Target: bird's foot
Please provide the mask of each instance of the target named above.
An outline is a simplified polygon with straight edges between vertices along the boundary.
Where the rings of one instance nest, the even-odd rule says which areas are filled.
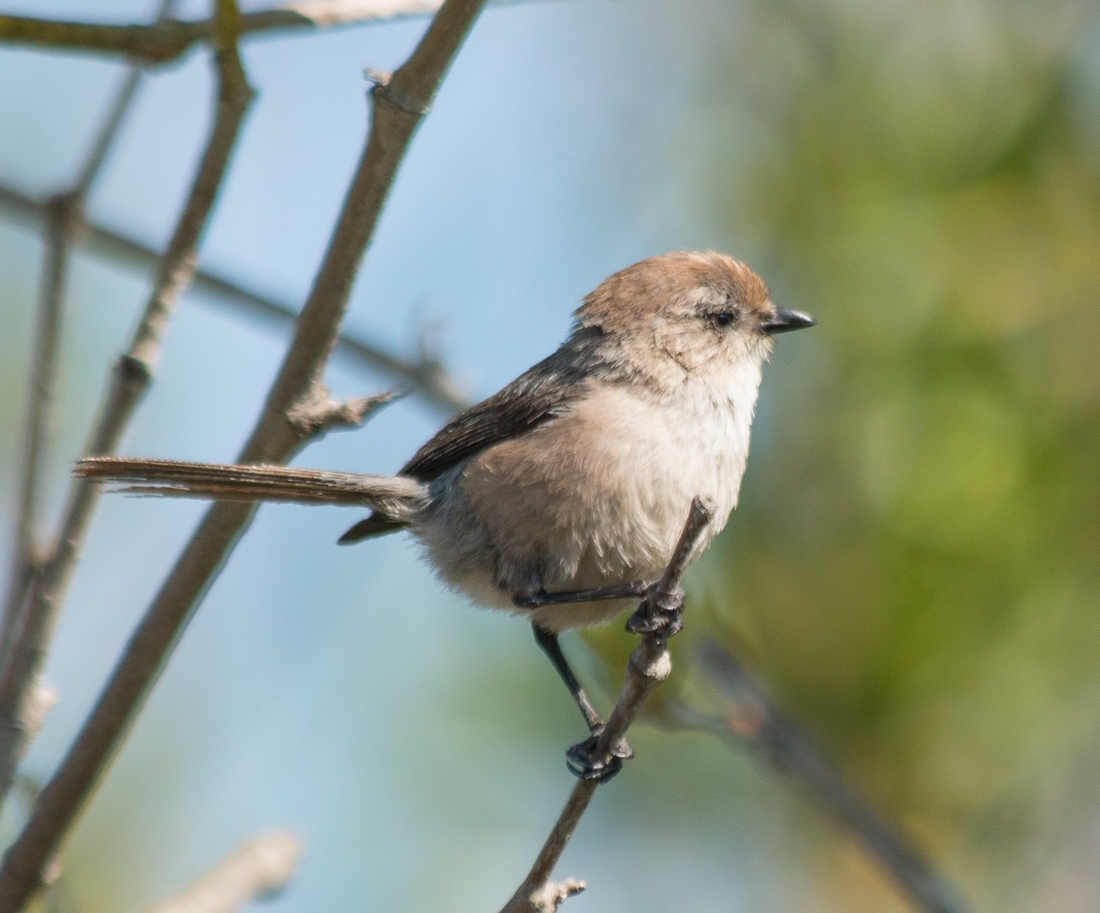
[[[637,635],[654,635],[666,639],[678,633],[683,628],[681,616],[684,607],[685,593],[679,586],[667,593],[657,591],[658,584],[654,584],[647,589],[641,605],[626,623],[626,630]]]
[[[566,753],[568,769],[580,779],[591,780],[603,783],[611,779],[621,770],[623,761],[633,757],[633,751],[624,738],[618,740],[605,757],[599,757],[595,753],[602,727],[587,739],[572,746]]]

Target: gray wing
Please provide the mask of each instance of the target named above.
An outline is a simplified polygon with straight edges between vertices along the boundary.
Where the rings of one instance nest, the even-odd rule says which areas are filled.
[[[577,333],[555,353],[533,367],[494,395],[456,416],[416,452],[398,473],[425,482],[434,479],[462,461],[495,444],[521,436],[567,412],[584,391],[589,380],[595,376],[610,377],[615,373],[606,360],[605,348],[600,344],[601,330],[590,328]],[[350,529],[339,541],[344,544],[398,529],[403,525],[376,512]]]

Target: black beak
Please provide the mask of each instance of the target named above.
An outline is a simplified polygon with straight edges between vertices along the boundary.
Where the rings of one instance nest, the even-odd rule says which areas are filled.
[[[761,331],[769,335],[815,326],[817,322],[808,315],[799,311],[777,308],[774,317],[764,322],[760,326]]]

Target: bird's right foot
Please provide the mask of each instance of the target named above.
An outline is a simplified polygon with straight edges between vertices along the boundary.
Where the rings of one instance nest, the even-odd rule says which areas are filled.
[[[666,639],[678,633],[683,627],[681,616],[684,608],[685,592],[678,587],[668,593],[658,591],[659,584],[654,584],[647,588],[642,604],[626,623],[626,630],[637,635],[654,635]]]

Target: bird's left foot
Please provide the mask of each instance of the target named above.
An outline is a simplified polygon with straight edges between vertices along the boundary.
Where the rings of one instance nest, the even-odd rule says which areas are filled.
[[[595,732],[591,737],[569,748],[566,754],[569,770],[580,779],[591,780],[603,783],[611,779],[621,770],[623,761],[632,758],[634,753],[624,738],[620,739],[610,750],[607,757],[599,757],[595,754],[600,732]]]
[[[678,633],[683,627],[681,616],[684,607],[685,595],[684,591],[678,587],[669,592],[659,592],[656,583],[647,589],[644,600],[638,609],[626,622],[626,631],[639,635],[655,635],[666,639]]]

